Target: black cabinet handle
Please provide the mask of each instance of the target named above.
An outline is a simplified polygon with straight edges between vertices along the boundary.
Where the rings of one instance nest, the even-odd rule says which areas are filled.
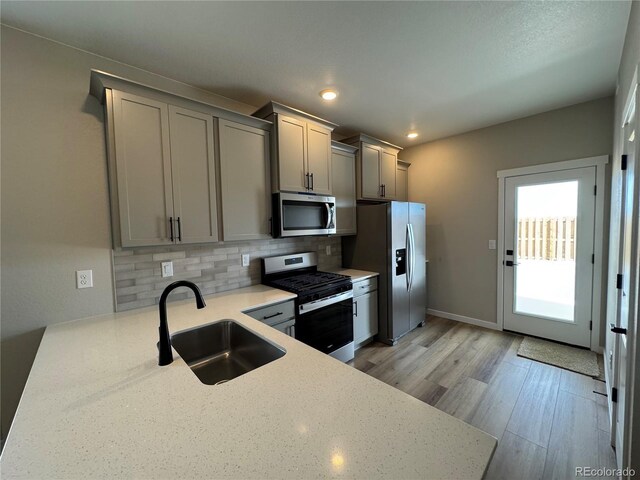
[[[180,217],[177,217],[177,237],[178,241],[182,242],[181,227],[181,221]]]
[[[264,315],[263,320],[265,320],[270,319],[283,314],[283,312],[277,312],[271,315],[265,316]]]
[[[311,183],[310,190],[314,191],[314,174],[312,173],[311,172],[310,177]]]
[[[173,217],[169,217],[170,229],[170,241],[173,242],[174,240],[174,230],[173,221]]]
[[[383,197],[386,197],[386,184],[384,184],[382,185],[383,191]]]
[[[610,331],[617,334],[622,334],[626,335],[627,333],[627,329],[622,327],[616,327],[615,324],[611,323],[610,324]]]
[[[358,304],[356,300],[354,303],[355,310],[354,312],[354,316],[358,317]]]

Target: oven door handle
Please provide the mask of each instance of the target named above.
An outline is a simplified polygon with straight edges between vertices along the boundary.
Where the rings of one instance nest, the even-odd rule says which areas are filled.
[[[323,299],[318,300],[304,304],[300,305],[298,310],[300,315],[314,311],[331,305],[337,303],[354,298],[353,297],[353,291],[349,289],[349,291],[334,295],[330,297]]]

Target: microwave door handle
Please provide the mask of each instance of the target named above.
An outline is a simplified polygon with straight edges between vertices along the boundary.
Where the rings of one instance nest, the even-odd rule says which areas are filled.
[[[329,229],[331,224],[332,218],[331,209],[329,205],[329,203],[324,203],[326,209],[327,217],[326,229]]]

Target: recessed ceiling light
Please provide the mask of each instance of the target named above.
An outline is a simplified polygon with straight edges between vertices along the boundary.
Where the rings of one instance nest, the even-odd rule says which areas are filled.
[[[338,95],[336,91],[329,89],[327,89],[320,92],[320,96],[325,100],[330,101],[334,100],[337,96]]]
[[[409,132],[406,136],[410,139],[414,139],[418,137],[418,133],[416,132]]]

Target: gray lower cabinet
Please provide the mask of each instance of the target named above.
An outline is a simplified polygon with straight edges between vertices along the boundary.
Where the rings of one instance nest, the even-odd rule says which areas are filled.
[[[130,93],[107,90],[108,145],[113,151],[114,165],[110,165],[111,182],[117,183],[118,225],[122,247],[161,245],[175,243],[196,243],[218,241],[214,131],[214,117]]]
[[[354,343],[356,348],[370,340],[378,333],[378,303],[377,278],[372,278],[353,283],[353,292],[354,296],[353,300],[354,328]]]
[[[292,337],[295,337],[295,309],[294,300],[288,301],[244,312],[246,314]]]
[[[333,190],[333,194],[336,200],[336,234],[341,235],[354,235],[357,233],[356,214],[356,193],[355,162],[356,148],[348,145],[333,141],[332,144],[332,163],[331,167]]]
[[[224,241],[264,239],[271,238],[270,222],[271,218],[270,167],[269,153],[270,149],[270,132],[223,119],[218,122],[219,134],[221,190],[222,202],[222,237]]]

